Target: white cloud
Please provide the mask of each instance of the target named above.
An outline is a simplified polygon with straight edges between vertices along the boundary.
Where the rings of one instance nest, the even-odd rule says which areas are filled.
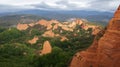
[[[115,11],[115,10],[118,6],[120,4],[120,0],[3,0],[1,1],[0,2],[0,10],[2,7],[2,11],[3,10],[13,9],[15,10],[16,8],[19,9],[41,9],[56,10],[90,10],[105,11]],[[6,7],[4,7],[4,9],[3,8],[2,4],[3,5],[5,6],[6,5]]]

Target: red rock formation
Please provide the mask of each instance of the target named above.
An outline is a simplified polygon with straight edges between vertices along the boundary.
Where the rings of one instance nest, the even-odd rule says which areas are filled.
[[[39,21],[36,23],[44,26],[48,25],[46,24],[49,22],[43,19]]]
[[[95,26],[95,28],[92,28],[92,35],[96,35],[101,31],[100,27]]]
[[[70,65],[70,67],[120,67],[120,5],[118,9],[115,13],[114,16],[111,20],[104,35],[97,41],[98,40],[94,40],[94,42],[91,47],[90,47],[85,51],[79,52],[74,56]],[[99,36],[98,34],[97,36]]]
[[[36,23],[32,23],[28,24],[29,26],[33,27],[35,24]]]
[[[64,36],[63,36],[61,36],[61,40],[60,41],[70,40],[66,37]]]
[[[63,25],[63,26],[60,27],[64,30],[73,32],[73,29]]]
[[[56,27],[60,27],[64,30],[66,31],[70,31],[73,32],[73,28],[69,28],[74,26],[72,25],[74,24],[68,24],[68,22],[64,22],[66,23],[58,23]],[[75,24],[75,26],[76,26],[76,25]]]
[[[43,48],[40,55],[51,53],[52,49],[51,45],[50,45],[49,41],[45,41],[43,45]]]
[[[81,27],[83,28],[81,29],[88,30],[90,27],[92,30],[92,35],[97,35],[101,30],[101,28],[99,26],[87,24],[84,23]]]
[[[75,28],[77,24],[76,22],[73,22],[67,26],[71,27],[69,28]]]
[[[54,30],[58,29],[58,23],[53,26],[53,30]]]
[[[17,29],[20,30],[25,30],[29,27],[28,24],[20,24],[20,22],[17,26]]]
[[[50,30],[52,28],[52,24],[50,23],[48,23],[47,26],[47,30]]]
[[[37,42],[38,38],[38,37],[35,36],[34,38],[28,41],[28,43],[33,44],[35,44]]]
[[[75,22],[79,25],[83,24],[83,21],[79,19],[76,19]]]
[[[43,20],[41,20],[38,22],[36,23],[42,25],[46,27],[48,27],[45,29],[50,30],[52,27],[51,23],[52,25],[52,20],[51,22],[41,19]]]

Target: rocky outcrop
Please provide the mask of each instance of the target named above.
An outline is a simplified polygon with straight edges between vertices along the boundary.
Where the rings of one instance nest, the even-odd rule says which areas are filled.
[[[64,26],[61,26],[62,29],[66,31],[70,31],[73,32],[73,29],[63,25]]]
[[[80,25],[84,23],[83,22],[81,19],[77,19],[75,20],[76,24]]]
[[[52,20],[48,21],[43,19],[41,20],[40,20],[36,23],[22,24],[19,23],[17,26],[17,29],[20,30],[25,30],[29,28],[30,26],[30,28],[35,26],[40,25],[42,28],[42,26],[47,30],[57,30],[58,28],[63,30],[73,32],[74,31],[77,26],[78,28],[78,24],[82,29],[87,30],[90,28],[92,28],[93,32],[92,34],[95,35],[101,30],[95,25],[90,25],[84,22],[80,19],[77,19],[72,22],[62,22],[62,23],[56,20]]]
[[[96,27],[92,28],[92,35],[97,35],[101,30],[102,29],[98,26],[94,26]]]
[[[46,24],[49,22],[43,19],[39,21],[36,23],[44,26],[48,25]]]
[[[84,22],[80,19],[75,19],[70,25],[69,23],[69,27],[74,29],[77,25],[82,25],[83,23]]]
[[[36,23],[42,25],[46,27],[46,30],[49,30],[47,31],[42,35],[45,37],[55,37],[56,35],[51,31],[54,30],[58,30],[56,29],[61,28],[63,30],[73,32],[77,25],[78,27],[78,25],[81,26],[82,29],[87,30],[90,28],[92,29],[92,35],[96,35],[99,31],[100,33],[100,29],[101,30],[99,26],[93,25],[88,24],[79,19],[77,19],[72,22],[65,22],[61,23],[56,20],[52,20],[48,21],[44,20],[40,20],[40,21]],[[78,32],[79,32],[79,31],[78,30]],[[60,33],[61,33],[61,32],[60,31]]]
[[[23,24],[19,23],[17,26],[17,29],[20,30],[25,30],[29,27],[28,24]]]
[[[56,34],[51,30],[47,30],[49,31],[43,32],[45,33],[41,36],[46,37],[59,37],[60,35],[61,34]]]
[[[28,24],[30,27],[32,27],[36,24],[35,23],[32,23]]]
[[[53,27],[52,26],[51,24],[53,23],[46,20],[43,19],[38,22],[36,23],[46,27],[47,30],[49,30]]]
[[[63,36],[61,36],[61,40],[60,41],[70,40],[66,37],[64,36]]]
[[[46,27],[47,27],[47,30],[50,30],[52,28],[52,24],[48,23]]]
[[[54,30],[58,29],[58,23],[53,26],[53,30]]]
[[[76,22],[72,22],[72,23],[68,25],[68,27],[73,28],[75,28],[77,24]]]
[[[80,52],[76,53],[71,62],[70,67],[120,67],[120,40],[119,42],[120,38],[120,5],[118,9],[115,13],[114,16],[109,23],[109,25],[108,25],[106,30],[104,34],[101,38],[97,40],[98,39],[95,39],[93,44],[85,51]],[[99,37],[99,35],[96,36]]]
[[[50,30],[45,32],[44,33],[42,36],[47,37],[54,37],[55,35],[54,31],[53,33],[52,30]]]
[[[91,25],[83,23],[81,27],[83,28],[81,29],[87,30],[91,28],[92,30],[92,35],[97,35],[101,30],[101,28],[100,27],[95,25]]]
[[[52,48],[50,43],[48,42],[50,41],[45,41],[43,45],[43,49],[41,51],[40,55],[42,55],[47,54],[52,52]]]
[[[76,20],[70,23],[68,22],[64,22],[63,26],[62,24],[61,27],[63,30],[74,32],[73,31],[76,27],[77,25],[81,26],[83,24],[82,20],[78,19],[76,19]]]
[[[34,38],[28,41],[28,43],[33,44],[35,44],[39,38],[36,36]]]

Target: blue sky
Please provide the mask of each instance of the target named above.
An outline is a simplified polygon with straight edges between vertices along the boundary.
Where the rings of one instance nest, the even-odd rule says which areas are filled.
[[[120,0],[1,0],[0,3],[0,12],[5,12],[16,11],[30,9],[35,9],[50,10],[83,10],[98,11],[107,11],[114,12],[119,5],[120,4]]]

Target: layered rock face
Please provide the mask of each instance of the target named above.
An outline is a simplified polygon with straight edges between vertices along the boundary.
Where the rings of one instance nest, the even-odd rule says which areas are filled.
[[[76,54],[73,58],[71,62],[70,67],[120,67],[120,5],[119,7],[115,13],[114,16],[109,23],[109,25],[108,25],[106,30],[103,36],[104,37],[102,37],[98,40],[95,39],[91,47],[90,47],[85,51],[80,52],[76,53]]]

